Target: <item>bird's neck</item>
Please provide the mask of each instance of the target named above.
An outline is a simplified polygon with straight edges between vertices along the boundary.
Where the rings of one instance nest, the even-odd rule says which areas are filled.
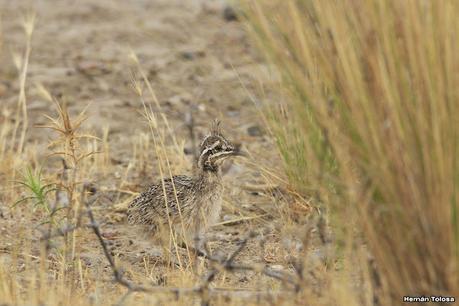
[[[221,179],[221,170],[219,166],[210,167],[206,167],[198,168],[197,171],[196,175],[199,180],[202,180],[212,182],[220,181]]]

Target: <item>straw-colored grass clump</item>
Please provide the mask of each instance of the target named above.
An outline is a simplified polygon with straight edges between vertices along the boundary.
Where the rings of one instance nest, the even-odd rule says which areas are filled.
[[[249,23],[260,48],[276,66],[280,76],[285,99],[282,103],[283,112],[270,111],[271,123],[293,184],[316,198],[317,203],[330,208],[333,224],[349,233],[338,239],[353,239],[353,226],[357,225],[374,260],[377,273],[373,278],[374,298],[385,305],[400,304],[404,295],[458,295],[459,234],[457,193],[459,189],[457,154],[459,125],[455,117],[459,108],[458,50],[459,32],[459,4],[454,1],[267,1],[247,2]],[[350,245],[347,256],[352,257],[354,252]],[[365,260],[358,265],[367,265]]]

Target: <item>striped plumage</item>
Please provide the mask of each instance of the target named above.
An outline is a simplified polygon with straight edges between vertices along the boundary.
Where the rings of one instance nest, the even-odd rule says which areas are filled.
[[[221,211],[223,188],[220,167],[224,160],[232,156],[240,155],[239,150],[232,145],[222,134],[219,128],[219,123],[215,121],[210,134],[206,136],[200,145],[200,152],[195,173],[192,177],[181,175],[173,176],[172,181],[169,177],[151,186],[142,193],[128,206],[128,221],[132,224],[143,224],[153,230],[160,226],[168,227],[169,223],[176,230],[188,238],[195,238],[205,232],[208,227],[217,222]],[[182,223],[186,232],[182,233]]]

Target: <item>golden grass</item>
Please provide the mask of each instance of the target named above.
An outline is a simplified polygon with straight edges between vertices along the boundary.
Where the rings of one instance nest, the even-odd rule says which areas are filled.
[[[336,1],[293,1],[243,1],[249,24],[261,50],[277,67],[285,100],[270,108],[271,126],[283,156],[286,170],[297,189],[315,198],[316,203],[330,208],[335,230],[342,229],[349,234],[337,238],[355,243],[353,226],[357,225],[371,254],[374,258],[381,281],[372,280],[375,297],[383,305],[399,305],[404,295],[448,295],[457,297],[459,293],[458,272],[458,173],[457,153],[459,125],[455,117],[459,108],[459,82],[457,75],[459,64],[457,42],[459,38],[458,3],[454,1],[397,1],[393,0],[375,1],[354,0]],[[348,246],[344,260],[360,251]],[[368,264],[364,257],[358,264],[363,270]],[[333,287],[340,288],[338,279]],[[338,304],[349,305],[343,299]]]

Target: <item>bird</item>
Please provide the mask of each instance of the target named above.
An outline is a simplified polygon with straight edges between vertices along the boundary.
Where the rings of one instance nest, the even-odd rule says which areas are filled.
[[[195,160],[194,174],[190,176],[184,175],[175,175],[170,178],[165,178],[149,187],[131,202],[127,211],[129,223],[135,225],[145,225],[149,231],[155,232],[160,227],[172,229],[179,233],[186,242],[192,240],[201,242],[210,226],[218,222],[222,208],[223,188],[221,166],[225,160],[238,156],[246,156],[239,146],[232,143],[223,135],[220,126],[220,121],[214,120],[211,126],[209,134],[205,136],[199,146],[199,154]]]

